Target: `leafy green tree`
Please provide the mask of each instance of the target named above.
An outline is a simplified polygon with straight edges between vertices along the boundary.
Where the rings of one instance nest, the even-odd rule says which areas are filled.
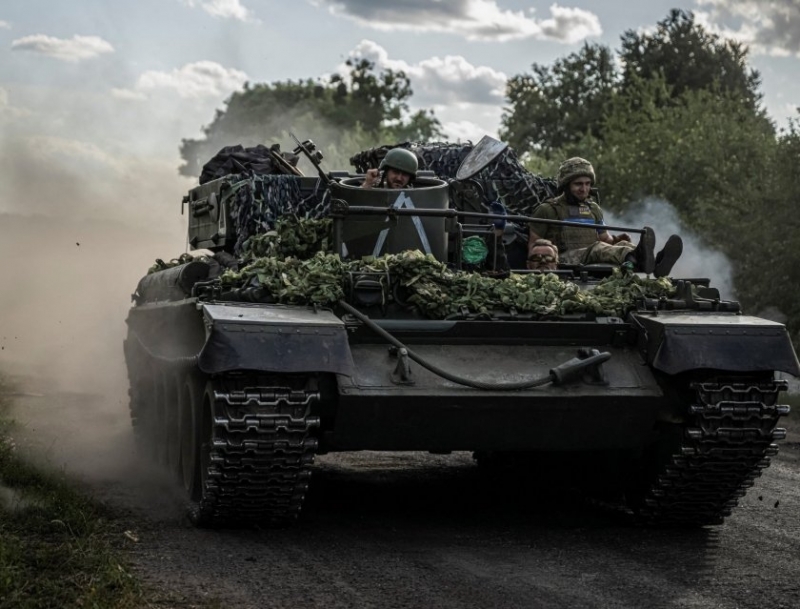
[[[441,136],[441,126],[432,111],[424,110],[411,114],[407,103],[412,95],[410,81],[404,72],[389,69],[377,72],[373,63],[365,59],[347,61],[350,72],[346,77],[337,74],[325,81],[304,80],[246,85],[242,91],[234,92],[226,102],[226,110],[218,110],[212,122],[203,128],[204,138],[183,140],[180,149],[184,164],[179,168],[182,175],[199,176],[202,165],[225,146],[240,144],[244,146],[279,143],[290,149],[295,146],[288,133],[295,132],[302,140],[310,136],[321,149],[340,150],[343,140],[353,141],[352,133],[356,134],[356,139],[370,146],[378,140],[428,140]]]
[[[740,270],[742,288],[756,312],[774,306],[787,317],[786,323],[792,335],[796,347],[800,348],[800,218],[797,214],[797,168],[800,164],[800,123],[791,120],[788,130],[777,137],[770,172],[762,177],[765,195],[761,212],[752,226],[756,238],[760,240],[751,259],[741,263]]]
[[[607,47],[586,44],[579,52],[557,60],[551,65],[533,64],[532,72],[515,75],[508,81],[506,92],[508,104],[502,115],[500,137],[508,142],[522,155],[535,153],[549,159],[582,141],[590,134],[601,143],[606,138],[608,127],[602,119],[613,96],[630,89],[629,104],[636,103],[639,83],[654,80],[664,84],[666,94],[648,102],[669,105],[689,91],[707,91],[710,97],[739,102],[746,110],[764,115],[760,108],[760,78],[757,72],[748,68],[746,47],[708,32],[695,21],[693,13],[674,9],[652,33],[626,32],[621,39],[622,47],[618,58],[623,70],[617,70],[613,53]],[[629,105],[629,111],[639,111],[635,105]]]
[[[598,166],[606,194],[606,205],[619,205],[653,196],[669,200],[693,226],[717,230],[719,213],[709,214],[710,210],[735,215],[746,213],[750,199],[761,200],[764,177],[770,169],[775,138],[771,124],[758,114],[742,107],[738,100],[705,90],[687,91],[677,98],[661,77],[639,81],[637,86],[615,96],[604,119],[604,141],[587,141],[594,151],[590,154]]]
[[[798,344],[800,338],[800,252],[800,219],[796,219],[795,167],[800,166],[800,134],[794,125],[778,139],[769,120],[742,105],[740,99],[705,90],[687,91],[677,97],[661,76],[648,80],[640,80],[615,97],[605,118],[605,140],[587,137],[580,144],[581,152],[595,163],[605,208],[623,212],[642,200],[655,198],[675,207],[682,221],[706,244],[724,253],[733,265],[735,290],[746,311],[757,313],[776,306],[785,316]]]
[[[747,67],[747,48],[740,43],[708,32],[701,25],[696,23],[693,12],[673,9],[667,17],[658,23],[654,33],[629,30],[623,34],[620,56],[623,66],[623,89],[635,85],[638,80],[648,80],[661,75],[669,86],[673,97],[679,97],[688,91],[715,90],[728,99],[738,99],[745,107],[755,110],[761,98],[759,73]]]
[[[595,130],[600,123],[605,106],[613,92],[617,78],[611,51],[605,46],[585,44],[580,51],[558,60],[551,66],[533,63],[532,74],[522,74],[514,76],[508,81],[506,91],[509,104],[502,114],[500,136],[504,141],[508,141],[520,155],[536,152],[547,156],[555,150],[576,142],[589,131]]]

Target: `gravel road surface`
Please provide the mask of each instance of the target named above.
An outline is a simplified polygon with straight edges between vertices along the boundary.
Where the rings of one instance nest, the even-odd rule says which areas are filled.
[[[53,390],[31,383],[16,399],[16,417],[24,426],[23,449],[75,475],[93,494],[119,511],[136,541],[124,539],[126,551],[154,607],[334,608],[611,608],[682,607],[703,609],[800,607],[800,419],[783,419],[790,432],[779,454],[724,525],[700,530],[655,530],[636,526],[623,513],[585,501],[568,491],[542,487],[523,479],[511,482],[482,474],[467,453],[439,456],[417,453],[366,453],[320,456],[302,517],[294,528],[278,530],[196,530],[183,519],[180,495],[159,472],[141,465],[135,457],[124,399]]]

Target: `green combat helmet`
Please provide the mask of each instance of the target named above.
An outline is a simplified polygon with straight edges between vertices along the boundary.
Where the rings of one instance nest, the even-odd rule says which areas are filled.
[[[411,175],[411,179],[415,179],[418,168],[418,161],[416,155],[411,151],[401,148],[394,148],[389,150],[379,165],[379,169],[383,170],[387,168],[392,168]]]
[[[579,177],[589,177],[593,184],[596,180],[595,172],[591,163],[585,159],[578,157],[574,157],[564,161],[559,167],[557,177],[558,188],[563,190],[570,182]]]

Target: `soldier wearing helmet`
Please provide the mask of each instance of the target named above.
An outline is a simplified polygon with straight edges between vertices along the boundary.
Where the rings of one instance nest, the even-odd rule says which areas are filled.
[[[418,161],[416,155],[407,149],[399,148],[393,148],[387,152],[380,164],[378,169],[369,169],[366,173],[365,178],[361,185],[362,188],[380,187],[394,189],[409,188],[416,177],[418,166]]]
[[[594,169],[590,162],[580,157],[574,157],[564,161],[559,167],[557,178],[559,195],[555,198],[545,202],[532,213],[535,218],[566,221],[598,227],[594,229],[560,225],[531,223],[529,233],[529,257],[536,241],[543,238],[552,241],[558,249],[561,263],[573,264],[609,263],[621,265],[627,263],[639,272],[654,273],[657,277],[668,275],[682,251],[682,240],[674,234],[669,238],[663,250],[654,254],[655,236],[651,228],[646,227],[638,245],[634,246],[626,233],[612,236],[604,227],[603,212],[591,196],[591,190],[596,178]]]

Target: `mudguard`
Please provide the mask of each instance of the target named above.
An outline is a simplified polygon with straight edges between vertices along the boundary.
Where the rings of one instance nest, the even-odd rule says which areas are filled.
[[[194,260],[183,264],[145,275],[140,281],[133,296],[136,303],[140,305],[145,303],[162,302],[174,302],[184,300],[191,296],[192,287],[198,282],[208,278],[211,267],[205,262],[198,260]]]
[[[695,369],[711,369],[735,372],[760,371],[782,371],[796,376],[800,375],[800,364],[794,352],[787,330],[783,324],[755,317],[736,314],[701,314],[659,312],[655,314],[639,312],[631,315],[633,325],[639,328],[638,345],[646,361],[655,368],[668,374],[675,374]]]
[[[273,305],[217,304],[201,304],[207,338],[197,361],[202,372],[212,374],[237,370],[253,370],[284,373],[327,372],[349,376],[353,375],[353,364],[344,323],[329,310]]]

